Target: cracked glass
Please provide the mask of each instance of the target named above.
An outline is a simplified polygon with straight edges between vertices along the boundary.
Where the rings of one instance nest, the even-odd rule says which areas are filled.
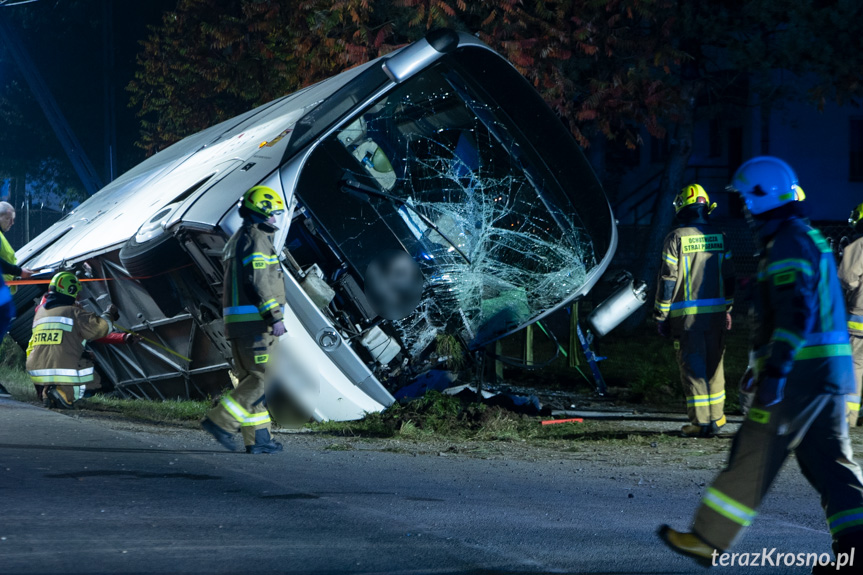
[[[609,220],[607,204],[579,149],[572,161],[583,173],[560,178],[571,166],[562,165],[560,148],[543,155],[543,134],[524,135],[531,130],[543,130],[542,122],[532,123],[530,112],[520,117],[519,104],[532,105],[535,100],[501,106],[467,67],[444,62],[403,83],[343,126],[316,150],[306,168],[330,173],[298,189],[301,199],[316,216],[360,279],[369,260],[381,250],[399,246],[418,261],[426,281],[420,305],[408,317],[391,322],[411,355],[420,353],[442,333],[456,334],[473,347],[492,341],[574,298],[605,253],[607,238],[601,222],[587,223],[588,218]],[[570,183],[581,178],[585,185],[564,187],[560,180]],[[339,203],[341,216],[334,216],[334,201]],[[544,145],[556,145],[553,136]]]

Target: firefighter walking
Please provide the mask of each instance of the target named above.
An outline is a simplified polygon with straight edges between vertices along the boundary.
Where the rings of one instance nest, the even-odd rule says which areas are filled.
[[[731,253],[724,234],[708,222],[709,214],[715,207],[702,185],[692,184],[685,187],[675,199],[674,206],[679,226],[665,238],[658,281],[654,315],[660,335],[673,338],[687,403],[687,411],[690,422],[680,430],[685,437],[711,437],[727,422],[724,414],[725,384],[723,361],[725,349],[725,332],[730,329],[735,283]]]
[[[241,430],[246,452],[251,454],[274,453],[282,450],[282,445],[271,438],[271,420],[265,402],[265,375],[272,347],[280,336],[285,334],[282,311],[286,299],[284,281],[279,260],[273,244],[275,217],[283,213],[285,209],[284,202],[273,189],[263,186],[255,186],[247,191],[237,204],[243,221],[241,226],[233,235],[225,247],[223,258],[224,271],[223,308],[226,336],[230,342],[235,372],[239,382],[235,389],[225,394],[202,422],[202,428],[229,450],[235,450],[233,434]]]
[[[678,532],[665,525],[660,528],[659,535],[670,548],[709,566],[714,555],[730,548],[756,517],[760,504],[788,455],[794,450],[803,474],[820,494],[835,553],[847,553],[863,544],[863,477],[853,458],[845,410],[846,397],[854,393],[853,368],[842,295],[831,248],[821,234],[806,222],[803,202],[795,201],[797,178],[790,166],[775,157],[757,157],[743,164],[735,174],[731,187],[742,195],[749,220],[763,244],[754,309],[755,326],[750,364],[754,371],[754,392],[755,400],[733,442],[728,464],[706,491],[690,532]],[[859,564],[839,570],[843,572],[859,572]],[[835,572],[838,568],[827,565],[824,572]]]
[[[849,426],[853,427],[857,425],[863,388],[863,232],[863,204],[859,204],[850,214],[849,223],[855,232],[854,240],[844,249],[843,256],[838,271],[838,277],[844,292],[848,315],[847,323],[854,365],[854,373],[856,388],[853,394],[846,396]]]
[[[119,318],[118,310],[113,304],[100,316],[88,311],[76,304],[81,288],[78,278],[72,272],[60,272],[52,278],[44,302],[35,313],[31,337],[27,351],[26,369],[35,386],[42,386],[42,398],[46,406],[62,409],[71,409],[88,388],[98,388],[100,384],[92,362],[82,357],[86,343],[106,337],[113,329],[113,322]]]

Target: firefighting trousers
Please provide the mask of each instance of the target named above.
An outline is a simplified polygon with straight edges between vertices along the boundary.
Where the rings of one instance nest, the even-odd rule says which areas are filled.
[[[853,459],[845,411],[846,395],[821,394],[787,399],[769,408],[753,406],[735,437],[727,466],[706,491],[694,521],[694,532],[718,550],[727,550],[733,545],[744,529],[752,523],[764,496],[771,486],[788,455],[794,451],[803,474],[820,495],[830,532],[835,540],[860,537],[863,533],[863,480],[860,469]]]
[[[54,385],[57,390],[67,403],[71,404],[81,399],[87,390],[96,390],[101,389],[101,379],[98,372],[92,369],[92,373],[88,376],[89,380],[79,385]],[[48,398],[45,394],[48,386],[53,384],[40,380],[39,383],[34,382],[34,386],[37,396],[41,399]],[[88,370],[93,367],[93,363],[87,359],[80,359],[78,366],[78,371],[84,370]]]
[[[861,401],[861,392],[863,392],[863,337],[851,334],[849,339],[851,344],[854,367],[854,371],[856,388],[855,394],[846,396],[847,406],[847,414],[850,427],[856,426],[859,414]]]
[[[217,406],[208,413],[208,418],[221,428],[232,433],[241,430],[245,446],[255,445],[255,431],[263,429],[271,431],[271,419],[265,403],[265,375],[272,348],[276,340],[271,334],[265,333],[251,338],[230,340],[234,365],[234,371],[239,382],[236,388],[224,395]]]
[[[725,381],[723,361],[725,349],[725,329],[709,331],[684,331],[676,340],[677,358],[680,369],[681,379],[687,403],[687,414],[693,425],[708,425],[713,422],[722,427],[726,422],[724,413],[725,395]]]
[[[0,306],[0,342],[4,338],[12,322],[15,318],[16,309],[14,303],[10,300]],[[0,290],[4,289],[8,290],[7,286],[0,286]]]

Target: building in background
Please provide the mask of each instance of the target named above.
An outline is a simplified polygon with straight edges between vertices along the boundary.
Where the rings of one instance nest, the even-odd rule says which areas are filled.
[[[844,222],[850,207],[863,202],[863,112],[858,108],[827,103],[822,110],[807,101],[781,101],[770,107],[760,106],[756,96],[750,96],[748,106],[727,105],[712,109],[712,118],[698,121],[693,151],[684,183],[695,181],[701,184],[719,205],[713,216],[719,220],[741,217],[741,206],[736,196],[724,191],[734,171],[745,159],[764,154],[780,157],[794,166],[808,197],[820,200],[812,203],[813,220]],[[656,207],[655,198],[667,156],[668,141],[651,137],[645,130],[643,136],[645,144],[625,157],[624,164],[628,169],[620,179],[614,213],[622,225],[649,225]]]

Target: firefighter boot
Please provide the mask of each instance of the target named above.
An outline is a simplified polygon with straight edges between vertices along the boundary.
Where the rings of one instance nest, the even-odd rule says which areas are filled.
[[[682,427],[680,433],[682,437],[693,438],[706,438],[713,437],[713,432],[710,424],[706,425],[687,424]]]
[[[662,525],[657,533],[661,540],[672,550],[679,554],[695,559],[701,566],[709,568],[713,565],[713,560],[717,557],[721,556],[723,552],[711,546],[705,542],[695,533],[678,532],[667,525]]]
[[[59,409],[65,409],[69,410],[74,409],[73,402],[70,402],[65,396],[61,390],[57,389],[57,387],[53,385],[46,386],[45,394],[48,402],[48,407]]]
[[[246,446],[246,452],[250,454],[270,454],[280,452],[283,450],[282,444],[274,441],[267,429],[259,429],[255,431],[255,444]]]
[[[833,542],[832,547],[834,554],[834,560],[826,565],[817,564],[813,566],[811,573],[814,575],[821,575],[831,573],[860,573],[861,569],[860,565],[863,565],[863,555],[858,556],[858,548],[863,554],[863,539],[858,535],[855,539],[851,536],[839,539]]]
[[[232,434],[226,431],[221,428],[208,418],[205,418],[201,423],[202,429],[206,431],[224,447],[230,451],[237,451],[237,447]]]

